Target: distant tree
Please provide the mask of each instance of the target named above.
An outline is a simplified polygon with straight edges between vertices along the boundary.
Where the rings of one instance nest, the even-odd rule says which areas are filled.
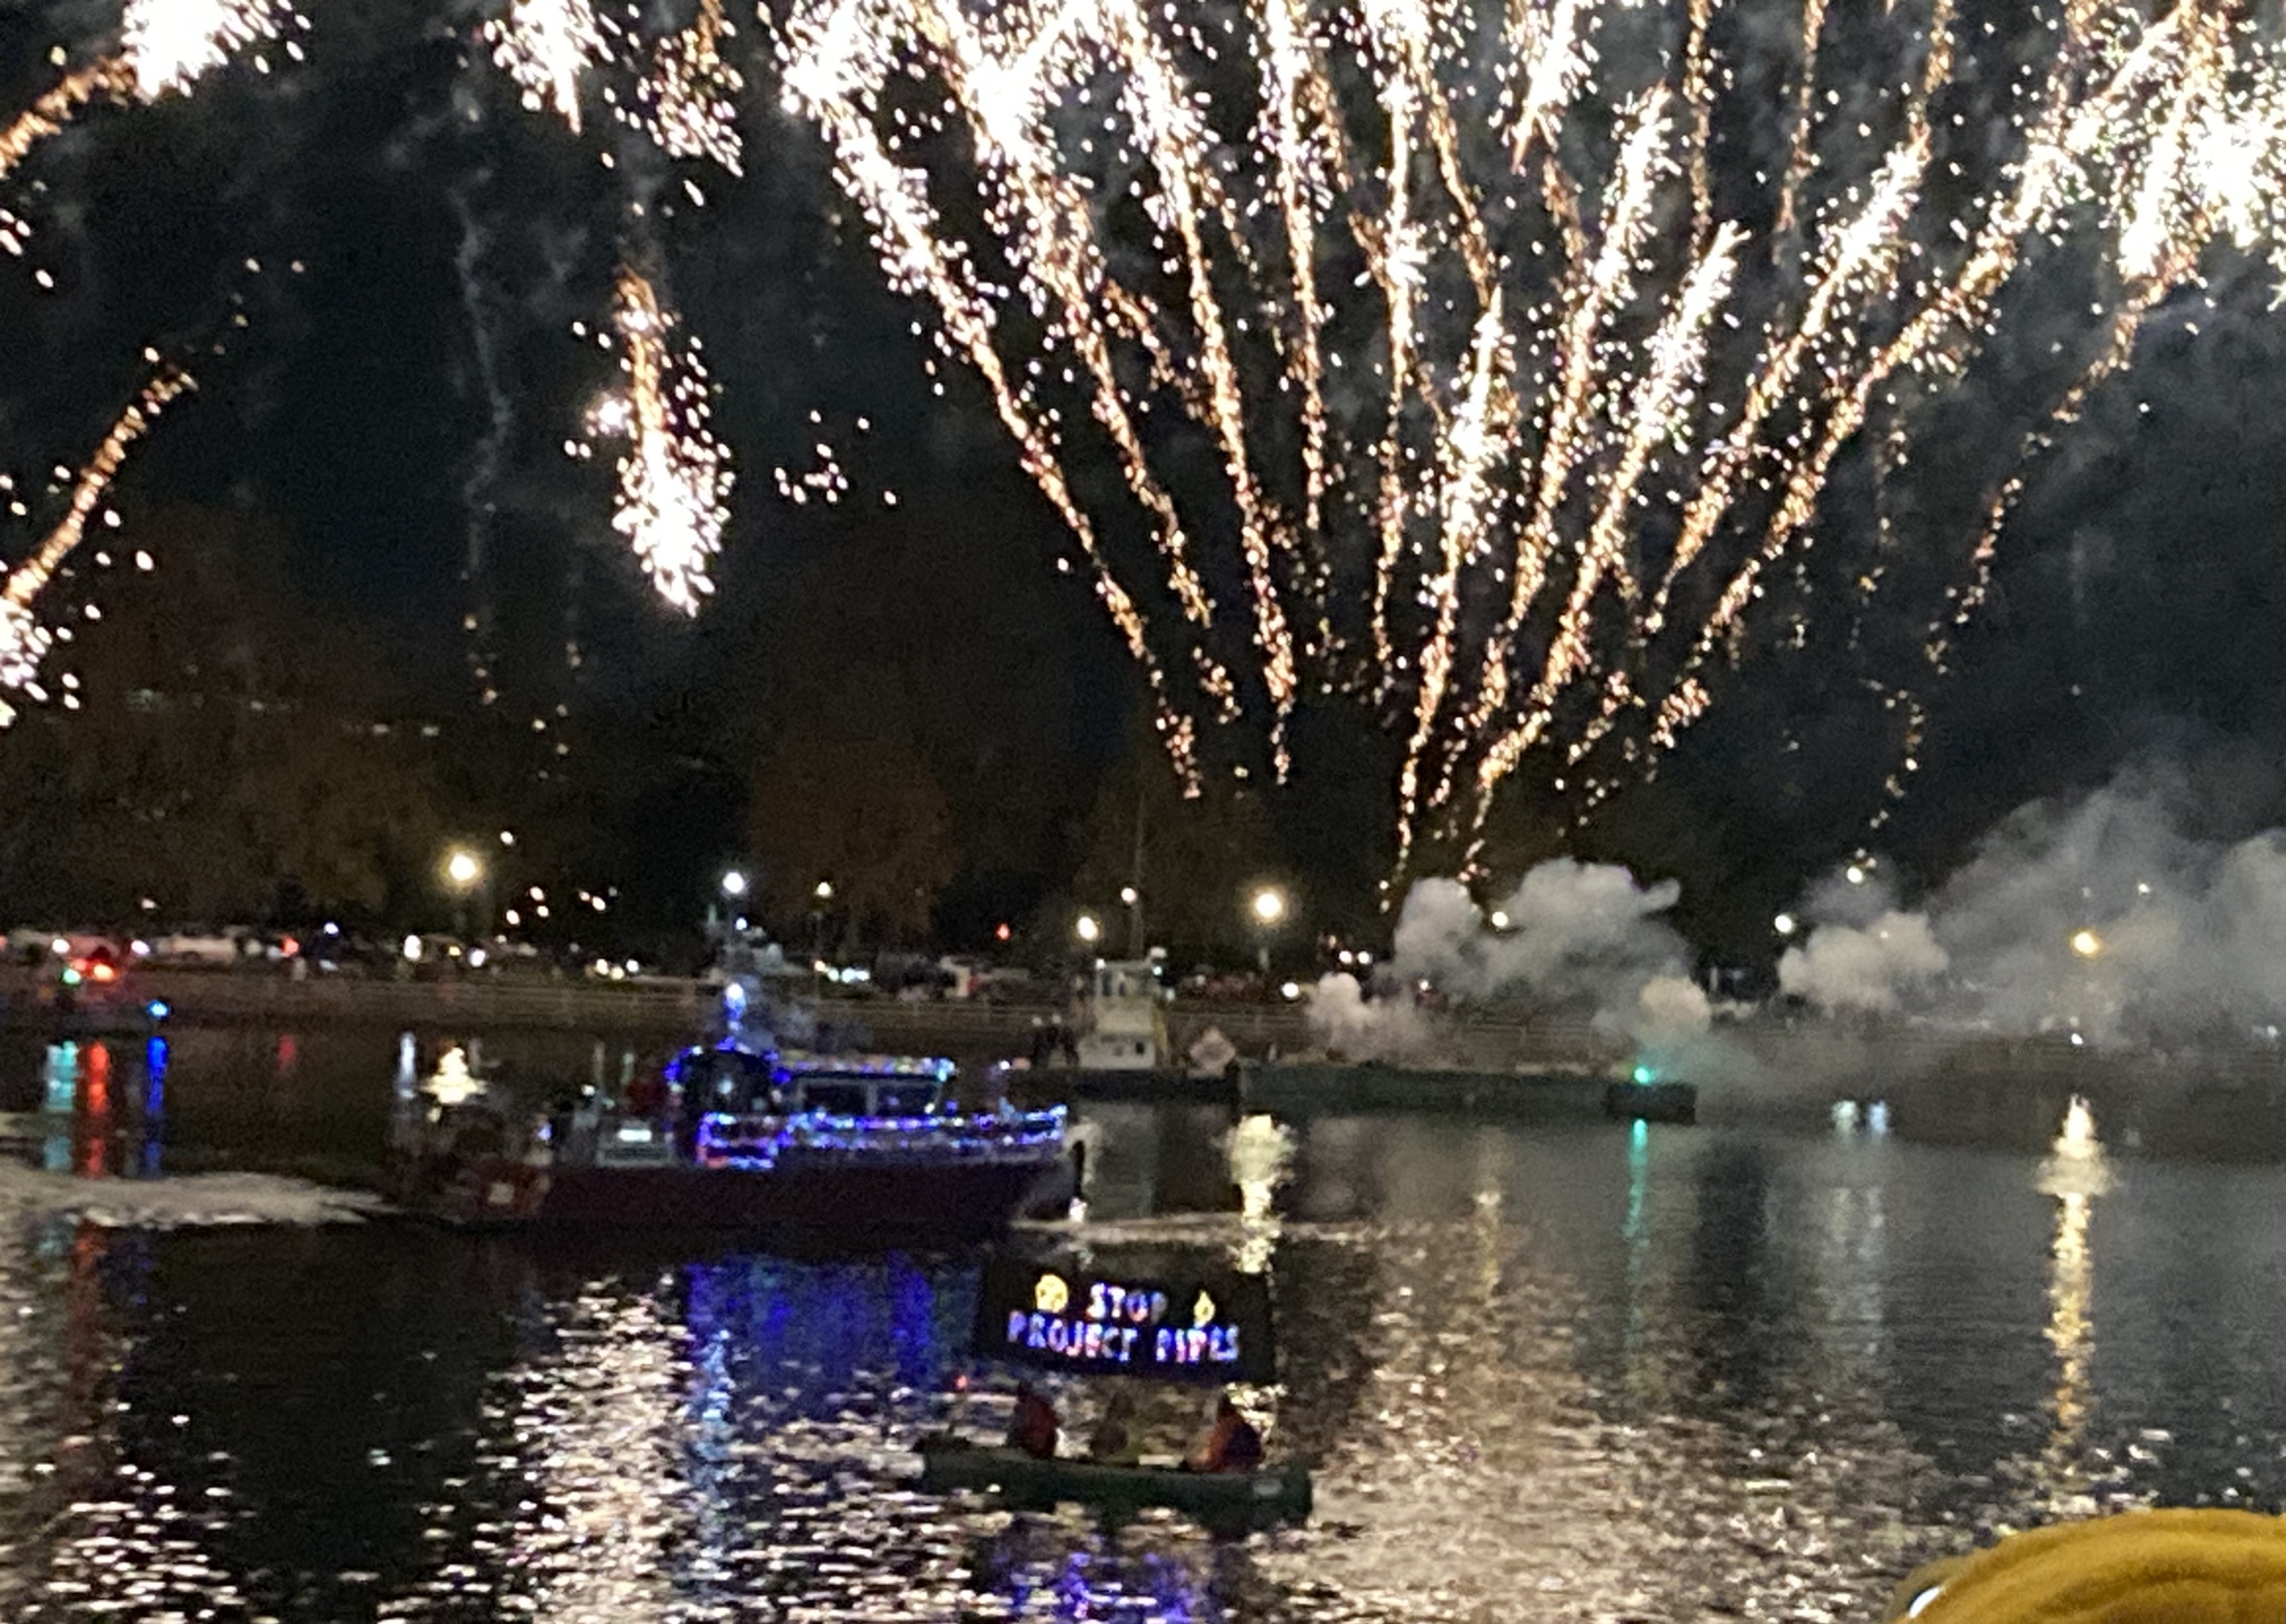
[[[834,887],[830,912],[847,934],[872,940],[912,940],[927,933],[937,897],[959,866],[947,799],[930,769],[896,674],[875,667],[851,671],[823,701],[791,719],[759,756],[750,794],[750,847],[772,913],[784,921],[805,916],[821,880]]]
[[[280,895],[300,895],[313,908],[387,911],[394,876],[425,873],[442,827],[428,770],[394,711],[396,687],[381,660],[355,632],[299,595],[286,576],[280,537],[257,523],[204,511],[169,510],[138,523],[137,541],[162,562],[151,575],[121,568],[64,585],[98,610],[50,660],[53,704],[33,710],[0,739],[0,776],[11,803],[0,820],[0,879],[30,907],[81,918],[131,919],[147,897],[171,919],[266,917]]]

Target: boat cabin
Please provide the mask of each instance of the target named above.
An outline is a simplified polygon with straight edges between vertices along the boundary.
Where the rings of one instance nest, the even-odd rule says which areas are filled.
[[[790,1131],[835,1127],[862,1132],[942,1116],[947,1107],[946,1091],[954,1070],[949,1060],[761,1053],[732,1044],[687,1050],[668,1066],[667,1080],[680,1090],[677,1122],[692,1158],[708,1166],[774,1162]]]
[[[840,1117],[913,1118],[941,1111],[954,1067],[947,1060],[761,1053],[733,1045],[688,1049],[667,1067],[667,1080],[680,1088],[687,1106],[711,1114],[782,1117],[811,1114]]]

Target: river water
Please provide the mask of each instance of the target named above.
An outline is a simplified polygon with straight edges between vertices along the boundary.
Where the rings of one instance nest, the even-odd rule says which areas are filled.
[[[785,1257],[720,1247],[549,1245],[455,1236],[400,1220],[317,1224],[338,1207],[304,1178],[350,1178],[378,1148],[402,1054],[392,1034],[181,1034],[166,1045],[0,1046],[0,1101],[16,1154],[0,1182],[0,1619],[74,1620],[650,1621],[1005,1619],[1241,1620],[1869,1619],[1906,1568],[2011,1526],[2115,1503],[2286,1503],[2286,1170],[2124,1156],[2083,1116],[2037,1153],[1922,1145],[1856,1128],[1823,1134],[1603,1126],[1512,1129],[1405,1116],[1237,1122],[1210,1109],[1118,1107],[1096,1112],[1088,1219],[1064,1239],[1104,1260],[1176,1255],[1270,1272],[1285,1379],[1268,1395],[1272,1452],[1315,1468],[1318,1510],[1306,1528],[1218,1543],[1173,1518],[1106,1530],[1080,1513],[1022,1516],[914,1490],[911,1453],[965,1362],[975,1256]],[[522,1057],[608,1077],[625,1054],[551,1038]],[[1197,1421],[1195,1395],[1147,1408],[1155,1445],[1174,1448]],[[1067,1431],[1085,1432],[1095,1395],[1063,1387]]]

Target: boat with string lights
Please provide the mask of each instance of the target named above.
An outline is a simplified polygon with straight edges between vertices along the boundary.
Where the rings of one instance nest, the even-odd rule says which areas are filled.
[[[992,1237],[1036,1203],[1070,1187],[1064,1109],[971,1111],[954,1103],[952,1062],[936,1058],[822,1053],[777,1046],[736,991],[726,995],[730,1035],[682,1050],[659,1073],[636,1078],[613,1094],[592,1086],[555,1089],[440,1071],[424,1086],[402,1087],[388,1164],[387,1194],[409,1211],[463,1227],[783,1231],[828,1242],[952,1241]]]
[[[588,1087],[540,1101],[512,1085],[481,1084],[471,1093],[421,1089],[395,1141],[388,1193],[408,1210],[460,1226],[798,1230],[825,1238],[955,1240],[998,1234],[1045,1189],[1067,1184],[1064,1110],[964,1112],[949,1103],[950,1062],[934,1060],[751,1051],[729,1042],[688,1049],[672,1061],[655,1089],[632,1086],[614,1098]]]

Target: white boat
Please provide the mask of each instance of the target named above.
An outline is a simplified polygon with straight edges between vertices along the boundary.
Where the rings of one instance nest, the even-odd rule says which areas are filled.
[[[1166,994],[1160,977],[1161,960],[1156,955],[1139,961],[1097,961],[1076,1005],[1077,1068],[1082,1070],[1150,1070],[1168,1066],[1171,1049],[1165,1016]]]

